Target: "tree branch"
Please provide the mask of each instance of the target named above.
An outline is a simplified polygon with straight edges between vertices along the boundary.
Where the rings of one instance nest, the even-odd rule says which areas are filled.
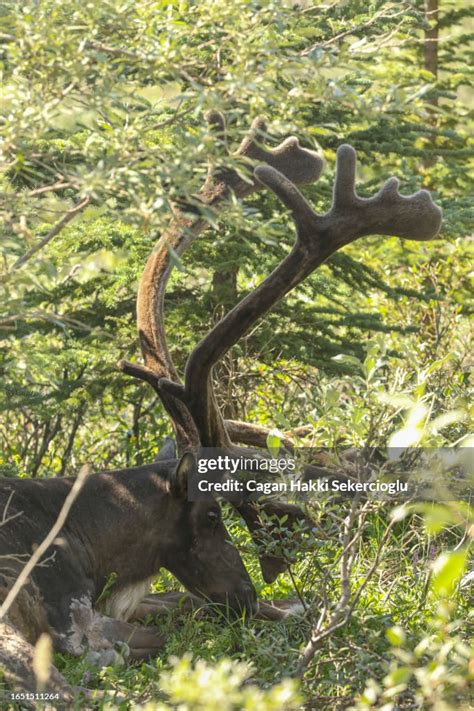
[[[15,271],[20,268],[30,259],[48,244],[54,237],[90,203],[91,197],[87,197],[73,208],[69,210],[57,224],[35,245],[14,263],[11,271]]]

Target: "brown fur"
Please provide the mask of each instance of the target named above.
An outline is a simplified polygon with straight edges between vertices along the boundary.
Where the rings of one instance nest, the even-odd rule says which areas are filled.
[[[33,646],[43,631],[51,634],[56,650],[79,656],[89,649],[95,661],[112,661],[117,654],[133,659],[149,658],[163,646],[165,640],[157,628],[138,627],[128,623],[148,590],[149,581],[163,568],[170,570],[192,593],[237,612],[253,613],[256,608],[255,591],[237,550],[232,544],[221,519],[219,506],[215,501],[188,502],[187,497],[188,480],[196,475],[195,458],[188,453],[176,464],[174,460],[128,470],[100,473],[87,478],[74,503],[59,536],[34,569],[27,583],[18,594],[5,619],[0,660],[9,682],[17,687],[31,690],[34,679],[31,670]],[[44,539],[55,522],[74,481],[70,479],[6,479],[0,481],[0,510],[8,509],[8,518],[0,529],[0,601],[4,599],[34,548]],[[53,671],[51,681],[56,684],[57,672]],[[112,582],[105,597],[101,592]]]

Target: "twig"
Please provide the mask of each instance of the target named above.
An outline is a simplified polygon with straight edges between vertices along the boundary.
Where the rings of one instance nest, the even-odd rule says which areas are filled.
[[[66,213],[63,217],[48,233],[48,234],[16,261],[12,268],[12,271],[17,270],[33,256],[45,246],[76,216],[90,203],[91,197],[87,197]]]
[[[93,49],[103,52],[115,57],[121,57],[121,56],[136,60],[142,60],[145,58],[138,54],[125,49],[112,47],[108,45],[96,41],[88,40],[85,45]]]
[[[349,614],[351,614],[355,608],[362,593],[377,568],[380,561],[381,553],[396,522],[396,518],[393,518],[388,525],[381,540],[374,560],[362,583],[355,594],[353,601],[349,609]]]
[[[49,185],[30,191],[27,195],[29,197],[34,197],[43,194],[47,192],[59,190],[71,187],[72,183],[68,182],[60,181],[59,182]]]
[[[21,515],[22,515],[22,511],[17,512],[11,516],[7,515],[10,504],[14,495],[14,491],[12,490],[5,506],[3,512],[2,518],[0,522],[0,527],[8,523],[12,520]]]
[[[364,520],[360,523],[355,535],[351,534],[356,519],[360,497],[356,496],[352,501],[350,511],[344,522],[343,548],[341,559],[341,578],[339,599],[325,628],[321,629],[326,615],[327,609],[323,611],[299,660],[296,671],[296,676],[301,676],[323,640],[345,625],[351,615],[353,607],[350,603],[351,591],[350,578],[356,554],[356,546],[363,532]],[[365,514],[364,508],[359,514]]]
[[[158,130],[169,126],[179,119],[188,114],[193,110],[193,107],[189,107],[180,111],[178,107],[171,117],[167,119],[152,125],[150,128],[145,130]]]
[[[39,562],[42,556],[54,541],[64,525],[71,508],[81,489],[85,479],[89,473],[89,466],[84,466],[80,471],[70,491],[65,500],[63,505],[53,526],[45,538],[34,552],[26,564],[13,585],[0,608],[0,620],[4,618],[15,600],[21,589],[26,583],[33,569]]]
[[[290,565],[288,567],[288,572],[290,576],[292,583],[294,589],[302,606],[305,613],[307,612],[308,608],[308,607],[304,598],[296,582],[296,580]]]
[[[363,523],[359,524],[358,530],[350,541],[350,532],[356,516],[356,507],[353,500],[349,515],[346,520],[344,538],[345,546],[341,561],[341,593],[337,604],[325,629],[321,630],[322,616],[314,629],[313,633],[302,654],[298,663],[296,674],[301,676],[323,640],[345,625],[350,618],[359,600],[362,593],[378,567],[383,549],[396,522],[393,518],[385,530],[373,562],[351,601],[350,577],[355,560],[355,545],[359,541],[363,528]],[[363,509],[361,515],[366,514]]]
[[[302,57],[308,55],[317,49],[321,49],[325,48],[349,35],[354,34],[369,28],[379,20],[384,19],[392,19],[400,16],[406,13],[406,6],[405,9],[398,12],[386,14],[381,10],[366,22],[352,27],[336,35],[324,42],[317,43],[306,49],[301,52]]]

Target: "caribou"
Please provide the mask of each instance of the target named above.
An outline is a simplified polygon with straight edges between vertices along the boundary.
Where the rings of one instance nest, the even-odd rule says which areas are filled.
[[[174,606],[182,594],[150,595],[150,584],[162,568],[169,570],[188,591],[187,605],[210,602],[233,614],[274,619],[290,613],[292,606],[262,603],[223,523],[219,503],[211,497],[194,501],[187,493],[198,475],[197,460],[209,446],[229,456],[247,455],[264,456],[267,431],[261,426],[224,419],[217,403],[213,370],[231,348],[276,304],[340,248],[365,235],[391,235],[414,240],[429,240],[438,234],[442,214],[425,189],[407,197],[399,195],[397,179],[391,177],[374,197],[361,199],[355,191],[356,153],[346,144],[338,148],[332,208],[324,215],[317,214],[296,187],[317,181],[324,165],[320,156],[291,136],[274,149],[265,148],[266,125],[259,117],[227,166],[211,169],[200,192],[187,202],[174,205],[168,228],[161,235],[146,264],[138,289],[137,324],[143,363],[120,361],[121,372],[150,384],[171,419],[178,454],[144,466],[93,474],[86,478],[59,533],[26,580],[0,623],[0,660],[10,685],[22,689],[35,689],[33,667],[34,645],[42,633],[49,633],[56,649],[76,656],[88,649],[101,661],[125,650],[131,661],[154,656],[165,642],[159,628],[134,624],[136,618]],[[175,258],[189,249],[195,239],[208,231],[207,210],[221,211],[231,197],[241,199],[268,188],[291,212],[296,228],[296,240],[290,252],[261,283],[221,319],[196,345],[187,359],[182,379],[174,365],[167,342],[163,310],[165,293]],[[25,562],[55,523],[74,484],[74,478],[0,481],[2,519],[0,530],[0,599],[6,599]],[[247,525],[254,541],[261,541],[262,530],[270,535],[285,515],[286,526],[309,523],[300,508],[274,499],[250,501],[245,498],[229,502]],[[271,583],[288,565],[287,558],[259,549],[263,579]],[[226,146],[224,117],[213,110],[207,117],[212,134],[222,149]],[[73,698],[74,692],[53,667],[48,688],[60,689],[64,699]],[[320,467],[307,465],[304,474],[307,478],[324,475]]]

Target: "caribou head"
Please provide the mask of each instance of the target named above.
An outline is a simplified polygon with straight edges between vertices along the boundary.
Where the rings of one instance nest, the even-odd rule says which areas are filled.
[[[212,497],[205,500],[189,501],[188,488],[197,476],[196,462],[193,454],[185,453],[181,459],[175,472],[169,480],[169,496],[166,501],[166,510],[163,515],[163,520],[155,523],[161,553],[160,564],[171,572],[184,586],[190,592],[200,598],[222,606],[222,610],[250,616],[257,610],[256,593],[239,553],[232,541],[223,523],[219,504]]]

